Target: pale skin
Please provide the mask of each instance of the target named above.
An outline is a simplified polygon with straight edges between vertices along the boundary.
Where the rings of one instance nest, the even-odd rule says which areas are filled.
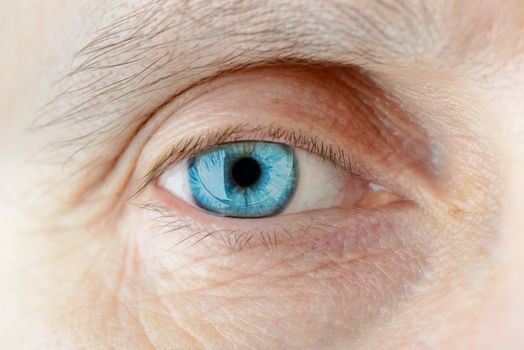
[[[522,349],[524,345],[524,214],[524,2],[517,1],[300,1],[185,2],[176,0],[90,1],[3,1],[1,5],[0,162],[0,349]],[[346,173],[348,159],[359,182],[349,182],[334,200],[320,182],[298,192],[290,214],[254,219],[236,219],[212,216],[166,191],[159,179],[166,168],[158,162],[167,154],[179,162],[191,155],[179,149],[184,142],[228,127],[236,139],[267,139],[289,144],[298,131],[305,141],[316,138],[349,156],[332,160]],[[291,145],[309,149],[319,159],[327,154],[313,150],[310,141]],[[313,197],[333,207],[317,206]],[[369,182],[381,185],[365,192]]]

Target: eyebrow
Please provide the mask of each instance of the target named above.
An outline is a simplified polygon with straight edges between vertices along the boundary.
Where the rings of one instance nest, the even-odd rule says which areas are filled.
[[[91,15],[90,18],[98,18],[102,25],[93,33],[93,37],[73,57],[73,68],[57,81],[54,88],[58,91],[44,107],[33,125],[38,129],[50,126],[64,125],[79,129],[80,135],[56,143],[62,147],[69,145],[78,146],[79,141],[87,148],[126,130],[139,127],[141,118],[147,118],[163,103],[199,81],[215,76],[221,72],[253,66],[281,63],[336,65],[351,65],[371,70],[386,67],[404,66],[418,60],[420,56],[438,47],[439,36],[433,10],[425,1],[416,1],[410,4],[401,0],[389,2],[377,0],[363,2],[334,0],[313,2],[297,1],[234,1],[224,5],[214,2],[195,4],[189,1],[150,0],[141,6],[122,5],[107,12],[107,18]]]

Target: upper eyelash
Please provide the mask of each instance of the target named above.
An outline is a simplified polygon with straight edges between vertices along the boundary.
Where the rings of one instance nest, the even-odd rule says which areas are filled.
[[[356,171],[355,164],[348,154],[340,147],[323,141],[315,136],[309,136],[301,130],[289,130],[279,126],[272,124],[254,127],[247,124],[239,124],[241,125],[228,126],[220,130],[208,132],[203,135],[190,137],[180,140],[167,152],[157,160],[151,170],[146,173],[135,192],[135,196],[142,192],[149,184],[155,181],[168,169],[173,165],[181,161],[191,157],[197,153],[225,143],[238,141],[259,140],[276,141],[286,143],[294,147],[302,149],[309,153],[328,159],[336,165],[348,170],[352,172]],[[249,135],[249,139],[245,138]]]

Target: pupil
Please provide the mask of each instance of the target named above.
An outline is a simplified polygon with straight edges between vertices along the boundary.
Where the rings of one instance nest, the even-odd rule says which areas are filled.
[[[233,179],[239,186],[244,187],[248,187],[256,183],[259,179],[261,174],[261,170],[260,166],[257,161],[252,158],[242,158],[237,161],[234,165],[232,169],[232,175]]]

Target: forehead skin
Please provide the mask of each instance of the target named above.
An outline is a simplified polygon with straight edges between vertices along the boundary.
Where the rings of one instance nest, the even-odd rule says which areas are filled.
[[[219,3],[180,1],[49,1],[28,0],[24,1],[5,1],[0,4],[0,92],[0,181],[0,233],[0,277],[12,288],[0,288],[0,309],[10,311],[21,306],[18,295],[28,279],[38,280],[38,276],[19,276],[12,271],[31,263],[23,260],[44,245],[19,233],[39,226],[38,212],[20,209],[37,199],[19,196],[38,186],[41,177],[59,178],[61,169],[27,161],[37,149],[57,140],[64,147],[50,148],[51,158],[61,162],[86,143],[94,148],[74,156],[79,166],[97,157],[105,157],[97,147],[105,138],[154,111],[159,104],[201,80],[225,70],[273,61],[326,62],[361,66],[380,77],[384,87],[394,86],[398,96],[410,102],[420,117],[435,120],[444,115],[452,123],[480,133],[489,143],[502,174],[494,191],[500,196],[501,213],[496,229],[497,252],[488,273],[491,284],[478,286],[481,302],[475,305],[475,317],[457,312],[448,322],[461,331],[455,332],[440,324],[437,329],[450,334],[442,348],[509,348],[524,343],[521,328],[524,306],[521,296],[524,291],[524,220],[521,215],[524,204],[524,42],[524,7],[521,1],[334,1],[235,1],[225,7]],[[455,298],[448,299],[450,309],[464,307],[471,301],[460,292]],[[418,308],[429,314],[439,314],[443,305],[436,303]],[[43,127],[31,135],[27,131],[36,124]],[[435,328],[433,323],[422,326],[428,334]],[[438,99],[450,91],[453,97],[445,101]],[[410,315],[405,315],[402,326],[410,325]],[[453,112],[445,113],[442,109],[453,105]],[[392,338],[399,331],[387,329]],[[0,318],[0,328],[8,329]]]

